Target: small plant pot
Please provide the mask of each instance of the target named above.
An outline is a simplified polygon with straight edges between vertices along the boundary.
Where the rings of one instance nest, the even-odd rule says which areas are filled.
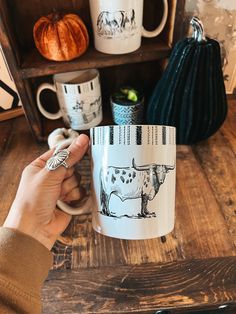
[[[133,124],[141,124],[143,123],[144,115],[144,96],[139,93],[138,94],[137,100],[130,100],[125,97],[122,97],[121,92],[117,92],[113,94],[112,93],[110,100],[113,118],[114,123],[118,125]]]

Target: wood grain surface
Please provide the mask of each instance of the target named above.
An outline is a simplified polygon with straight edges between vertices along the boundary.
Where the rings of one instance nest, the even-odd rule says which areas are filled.
[[[213,308],[217,309],[224,304],[226,308],[235,309],[236,291],[235,287],[236,277],[235,258],[228,257],[219,259],[192,260],[179,262],[174,262],[162,264],[148,264],[113,267],[101,267],[97,269],[88,269],[77,271],[55,271],[51,272],[43,290],[43,296],[44,306],[43,313],[99,313],[103,314],[108,313],[139,313],[143,314],[148,313],[152,314],[159,310],[169,310],[176,309],[170,313],[189,313],[190,309],[192,310],[200,308]]]
[[[236,143],[235,139],[236,111],[236,100],[231,98],[227,120],[218,132],[207,140],[192,146],[177,146],[176,222],[174,231],[165,237],[142,241],[132,241],[115,239],[103,236],[93,231],[91,224],[91,216],[74,217],[71,223],[53,247],[54,267],[43,289],[44,313],[154,313],[158,310],[171,309],[171,313],[189,313],[194,310],[207,309],[214,311],[235,311],[236,299],[236,252],[235,248],[236,244],[236,170],[235,159]],[[31,161],[47,149],[47,144],[37,144],[33,138],[24,117],[0,123],[0,182],[1,198],[0,223],[4,221],[15,195],[23,168]],[[88,189],[90,180],[89,159],[85,158],[81,164],[82,182]]]

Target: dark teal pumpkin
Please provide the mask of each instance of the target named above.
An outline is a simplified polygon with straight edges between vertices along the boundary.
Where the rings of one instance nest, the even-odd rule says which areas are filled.
[[[186,38],[175,45],[171,54],[168,65],[162,77],[155,87],[149,102],[147,112],[147,122],[150,124],[159,124],[175,126],[177,136],[176,140],[178,144],[192,144],[207,138],[217,131],[225,120],[227,112],[227,103],[221,63],[221,56],[219,43],[212,39],[204,37],[203,28],[201,22],[195,17],[190,21],[194,29],[194,33],[192,38]]]

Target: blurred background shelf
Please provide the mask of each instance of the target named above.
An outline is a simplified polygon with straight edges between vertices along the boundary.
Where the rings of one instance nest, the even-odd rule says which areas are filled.
[[[123,85],[128,85],[141,88],[147,101],[154,86],[161,76],[174,43],[180,36],[177,25],[181,25],[183,9],[185,5],[185,0],[168,0],[168,15],[167,22],[161,34],[155,38],[149,39],[142,39],[142,44],[140,48],[132,53],[119,55],[111,55],[98,52],[93,48],[93,37],[89,6],[89,1],[79,0],[66,1],[62,0],[36,0],[32,1],[28,0],[0,0],[0,41],[21,99],[24,111],[33,135],[37,141],[45,141],[50,131],[59,126],[64,126],[61,120],[56,121],[46,120],[38,110],[36,103],[36,92],[39,85],[44,82],[53,82],[53,74],[93,68],[99,69],[102,93],[103,119],[102,124],[113,124],[109,100],[111,94],[114,90]],[[33,39],[33,26],[40,17],[49,14],[54,11],[65,13],[74,13],[79,15],[84,22],[89,32],[90,45],[87,51],[80,57],[68,62],[54,62],[43,58],[36,49]],[[163,13],[163,1],[149,0],[144,2],[144,25],[146,29],[151,30],[155,28],[161,20]],[[51,92],[45,91],[42,95],[48,111],[55,112],[58,107],[56,96]]]
[[[62,62],[58,62],[47,60],[41,56],[35,48],[26,53],[23,57],[23,61],[20,67],[22,76],[24,79],[27,78],[44,76],[64,72],[74,71],[80,69],[80,70],[92,68],[99,68],[108,67],[141,62],[150,61],[166,58],[169,56],[171,49],[166,43],[159,40],[157,42],[153,42],[149,40],[143,40],[142,46],[134,52],[128,54],[122,55],[112,55],[106,54],[96,51],[93,47],[89,47],[85,54],[78,58],[71,61]]]

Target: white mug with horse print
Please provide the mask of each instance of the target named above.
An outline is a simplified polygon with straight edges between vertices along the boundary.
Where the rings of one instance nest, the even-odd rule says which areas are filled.
[[[102,103],[100,81],[98,69],[91,69],[89,70],[77,71],[57,74],[53,76],[54,84],[44,83],[40,85],[37,91],[37,104],[40,111],[46,118],[54,120],[62,117],[66,126],[76,130],[87,130],[99,124],[102,120]],[[40,94],[44,89],[49,89],[56,93],[59,105],[59,111],[56,113],[51,113],[47,111],[41,103]]]
[[[161,33],[166,23],[168,14],[168,0],[163,0],[164,9],[162,19],[158,27],[152,31],[148,31],[142,26],[143,18],[143,0],[90,0],[90,12],[92,21],[94,37],[94,43],[95,47],[98,51],[110,54],[125,54],[137,50],[141,44],[141,37],[155,37]]]

